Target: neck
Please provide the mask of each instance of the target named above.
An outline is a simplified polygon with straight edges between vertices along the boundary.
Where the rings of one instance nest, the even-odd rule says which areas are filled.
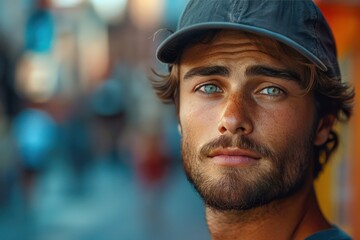
[[[242,239],[269,239],[269,233],[272,239],[303,239],[318,231],[332,227],[324,217],[319,207],[313,186],[310,187],[305,188],[288,198],[274,201],[266,205],[249,210],[243,211],[219,211],[206,207],[206,214],[209,230],[213,240]]]

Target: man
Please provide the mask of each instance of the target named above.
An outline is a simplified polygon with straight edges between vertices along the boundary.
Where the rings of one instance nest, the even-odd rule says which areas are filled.
[[[346,120],[351,116],[354,91],[341,80],[334,40],[330,29],[320,11],[311,0],[276,1],[262,0],[190,0],[180,20],[177,31],[166,39],[158,48],[157,56],[160,61],[169,64],[169,74],[153,81],[153,86],[162,100],[174,103],[178,111],[179,128],[182,138],[182,148],[183,164],[188,178],[202,197],[206,206],[206,217],[212,239],[352,239],[326,220],[319,207],[314,190],[314,180],[337,146],[338,136],[332,129],[336,120]]]

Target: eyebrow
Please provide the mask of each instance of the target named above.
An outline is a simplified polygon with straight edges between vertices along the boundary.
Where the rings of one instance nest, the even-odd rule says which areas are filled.
[[[300,75],[294,71],[286,69],[278,68],[270,66],[262,65],[254,65],[256,66],[251,66],[246,69],[245,76],[264,76],[282,79],[286,80],[290,80],[300,82]],[[228,77],[230,76],[230,71],[227,67],[223,66],[213,65],[215,66],[210,66],[198,67],[190,69],[184,76],[184,80],[199,76],[212,76],[214,75]]]
[[[206,66],[202,67],[198,67],[190,69],[184,76],[184,80],[185,80],[198,76],[211,76],[215,75],[219,76],[223,76],[227,77],[230,76],[230,72],[228,68],[223,66]]]
[[[300,75],[294,71],[272,67],[267,66],[263,65],[257,65],[253,66],[250,66],[250,67],[246,69],[246,76],[266,76],[271,77],[288,80],[292,80],[298,82],[300,82]]]

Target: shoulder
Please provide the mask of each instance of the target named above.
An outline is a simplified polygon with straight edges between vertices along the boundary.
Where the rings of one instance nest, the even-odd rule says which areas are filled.
[[[306,238],[305,240],[345,240],[352,240],[352,238],[342,230],[335,226],[332,227],[334,228],[332,228],[318,232]]]

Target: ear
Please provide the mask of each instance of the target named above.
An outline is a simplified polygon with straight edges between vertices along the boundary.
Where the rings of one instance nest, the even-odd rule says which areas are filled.
[[[325,143],[327,140],[329,136],[331,128],[333,127],[335,120],[335,116],[333,115],[327,115],[320,119],[320,120],[318,124],[314,140],[314,144],[318,146],[319,146]]]
[[[180,122],[178,125],[178,131],[180,135],[181,137],[182,135],[182,128]]]

